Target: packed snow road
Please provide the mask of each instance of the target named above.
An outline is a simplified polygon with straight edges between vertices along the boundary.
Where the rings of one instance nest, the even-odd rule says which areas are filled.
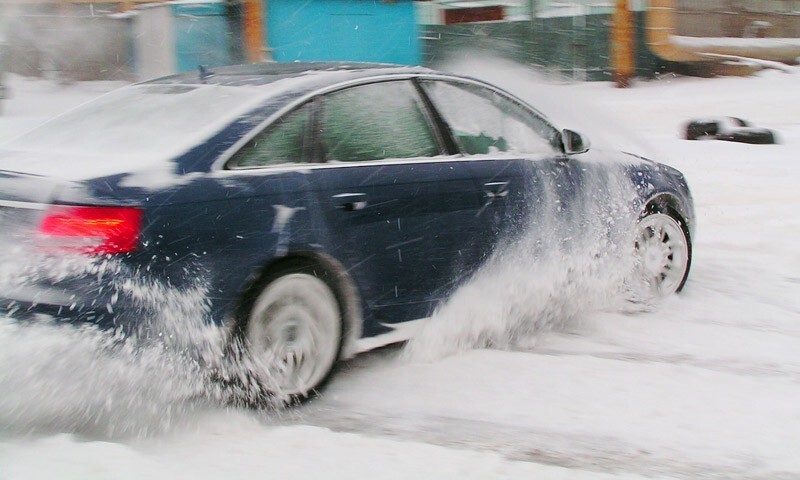
[[[800,478],[800,245],[800,164],[799,73],[766,72],[754,78],[695,79],[666,77],[620,91],[604,83],[535,86],[525,74],[486,64],[459,67],[526,97],[561,123],[587,133],[598,149],[607,144],[654,157],[683,171],[695,196],[698,217],[692,271],[684,293],[653,307],[624,304],[583,309],[567,321],[547,324],[528,337],[509,340],[502,349],[476,348],[475,329],[502,331],[516,298],[513,286],[528,279],[512,272],[499,276],[484,295],[462,295],[447,306],[450,323],[405,345],[379,349],[345,363],[322,397],[302,408],[271,414],[222,408],[209,401],[193,400],[192,366],[152,356],[109,357],[105,340],[82,332],[66,332],[46,327],[28,330],[8,322],[0,322],[0,479],[63,478],[310,478],[716,478]],[[34,121],[106,89],[109,85],[79,84],[64,89],[17,79],[12,84],[15,96],[0,119],[0,140]],[[780,145],[750,145],[717,141],[686,141],[678,138],[680,125],[691,118],[734,114],[779,132]],[[552,301],[581,303],[580,292],[570,291]]]

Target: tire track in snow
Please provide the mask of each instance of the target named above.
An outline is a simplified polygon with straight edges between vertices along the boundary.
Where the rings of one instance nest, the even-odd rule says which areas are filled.
[[[512,461],[523,461],[604,473],[629,473],[647,476],[667,476],[685,479],[726,479],[735,478],[743,480],[797,479],[796,473],[764,470],[763,462],[756,456],[743,452],[726,452],[728,464],[715,464],[686,458],[685,452],[665,446],[649,449],[608,436],[568,433],[519,427],[512,425],[464,418],[428,415],[411,418],[404,414],[396,415],[385,412],[354,412],[347,405],[326,401],[324,406],[310,406],[293,416],[266,420],[271,424],[283,426],[309,425],[331,429],[333,431],[427,443],[450,448],[495,452]]]
[[[784,365],[776,363],[758,363],[739,361],[734,361],[730,359],[705,359],[687,354],[657,354],[631,351],[611,352],[593,352],[589,351],[575,352],[555,349],[537,348],[537,351],[521,351],[519,352],[552,356],[564,356],[591,357],[606,360],[629,362],[652,363],[664,363],[672,365],[681,365],[737,375],[763,377],[787,377],[800,383],[800,365]]]

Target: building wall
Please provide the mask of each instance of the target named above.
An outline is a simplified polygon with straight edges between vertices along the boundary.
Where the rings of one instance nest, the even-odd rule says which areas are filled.
[[[702,2],[686,0],[675,0],[677,18],[676,27],[678,35],[705,37],[736,37],[759,36],[771,38],[800,38],[800,0],[706,0]],[[754,22],[767,22],[768,26],[761,31],[755,32],[752,29]]]
[[[611,14],[614,10],[615,3],[610,0],[429,0],[418,4],[418,15],[419,23],[426,25],[433,25],[444,24],[444,11],[453,8],[465,8],[490,5],[500,5],[504,7],[507,21],[530,21],[531,17],[547,18],[556,17],[569,17],[577,15]],[[629,7],[634,11],[642,11],[646,9],[648,0],[628,0]],[[780,0],[784,1],[800,1],[800,0]],[[758,1],[770,1],[768,0],[754,0]],[[685,0],[694,2],[697,0]]]
[[[296,61],[359,61],[382,62],[415,65],[421,62],[421,50],[413,2],[409,0],[379,1],[355,0],[267,0],[266,4],[267,18],[267,45],[274,60],[283,62]]]
[[[167,5],[154,5],[138,11],[133,23],[134,59],[136,75],[139,80],[144,80],[174,73],[176,68],[176,60],[175,49],[164,47],[175,44],[171,7]]]
[[[199,65],[210,67],[222,66],[232,63],[233,37],[233,32],[229,31],[229,23],[227,18],[228,10],[225,4],[219,1],[207,1],[202,3],[178,3],[171,5],[174,18],[175,46],[177,61],[177,71],[183,72],[197,69]]]
[[[141,80],[179,72],[197,70],[200,65],[207,67],[216,67],[240,62],[239,47],[241,41],[237,31],[232,25],[231,17],[239,18],[223,2],[216,0],[207,0],[194,3],[169,3],[144,5],[137,8],[134,23],[135,62],[137,75]]]
[[[129,79],[132,72],[132,22],[129,16],[109,15],[115,11],[104,4],[68,4],[62,5],[32,4],[7,6],[2,12],[8,49],[7,70],[25,75],[46,76],[62,81],[97,79]]]
[[[435,66],[454,60],[485,57],[500,57],[539,68],[555,76],[569,79],[599,81],[611,79],[609,59],[611,16],[607,14],[537,17],[532,21],[497,22],[453,25],[423,25],[424,51],[423,64]],[[646,46],[644,30],[644,13],[637,10],[634,14],[636,26],[636,71],[639,76],[650,77],[666,68],[666,63],[654,56]]]

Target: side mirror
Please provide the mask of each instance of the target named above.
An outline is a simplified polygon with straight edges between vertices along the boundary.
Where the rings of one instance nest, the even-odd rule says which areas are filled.
[[[561,134],[565,154],[578,154],[586,152],[589,150],[590,143],[588,139],[584,137],[579,133],[572,130],[564,129]]]

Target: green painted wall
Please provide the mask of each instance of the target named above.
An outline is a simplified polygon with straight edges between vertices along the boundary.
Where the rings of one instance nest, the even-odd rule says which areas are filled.
[[[560,76],[582,80],[602,81],[611,79],[609,60],[610,14],[595,14],[576,17],[560,17],[538,18],[533,22],[527,21],[446,25],[422,25],[423,49],[423,62],[427,65],[435,66],[446,61],[474,56],[476,52],[538,67]],[[645,45],[644,12],[633,12],[636,22],[637,76],[650,77],[666,69],[667,64],[653,55]]]

